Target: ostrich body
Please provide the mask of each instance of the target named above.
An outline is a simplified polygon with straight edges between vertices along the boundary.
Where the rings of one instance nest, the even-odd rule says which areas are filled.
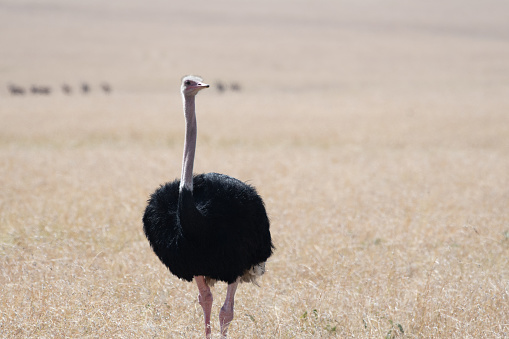
[[[215,173],[209,173],[193,176],[193,170],[197,132],[195,109],[195,96],[200,90],[210,87],[196,76],[185,76],[182,81],[182,90],[186,128],[182,170],[181,178],[161,186],[151,195],[143,217],[144,231],[155,253],[174,275],[186,281],[196,280],[199,292],[198,300],[204,311],[206,337],[211,338],[210,316],[213,298],[210,288],[216,280],[223,281],[228,284],[226,299],[219,315],[222,336],[226,336],[227,328],[233,317],[234,296],[239,282],[255,282],[256,277],[263,274],[265,270],[265,262],[272,253],[273,247],[269,227],[269,222],[262,199],[257,193],[255,188],[227,175]]]

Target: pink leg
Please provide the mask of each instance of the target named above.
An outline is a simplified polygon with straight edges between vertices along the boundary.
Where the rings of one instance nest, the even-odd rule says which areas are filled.
[[[212,305],[213,301],[213,297],[209,287],[205,282],[204,276],[195,276],[195,280],[198,286],[199,292],[198,298],[199,302],[202,307],[204,314],[205,326],[205,330],[206,338],[209,339],[211,336],[211,329],[210,322]]]
[[[234,315],[234,296],[238,285],[238,281],[235,282],[227,286],[227,292],[225,302],[220,311],[219,316],[220,323],[221,329],[221,335],[226,338],[228,327],[233,319]]]

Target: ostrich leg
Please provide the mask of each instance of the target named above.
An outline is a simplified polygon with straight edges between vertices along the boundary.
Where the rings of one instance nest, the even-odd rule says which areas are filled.
[[[195,279],[198,286],[199,294],[198,299],[199,303],[202,307],[204,314],[205,326],[205,330],[206,338],[209,339],[211,338],[211,328],[210,324],[212,304],[213,302],[213,297],[209,287],[205,282],[204,276],[196,276]]]
[[[228,328],[234,316],[234,297],[238,284],[238,280],[233,283],[228,285],[226,297],[225,302],[220,311],[219,316],[221,331],[222,338],[226,338]]]

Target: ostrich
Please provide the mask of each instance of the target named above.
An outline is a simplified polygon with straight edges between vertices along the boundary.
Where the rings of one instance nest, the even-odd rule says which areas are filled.
[[[256,278],[265,272],[265,261],[271,256],[273,249],[268,219],[262,199],[253,187],[227,175],[215,173],[200,174],[193,176],[193,170],[197,133],[195,109],[195,96],[200,90],[210,87],[197,76],[187,76],[182,79],[181,90],[182,94],[186,127],[181,178],[161,186],[151,195],[143,217],[144,231],[155,253],[174,275],[186,281],[195,280],[199,291],[198,300],[204,313],[206,339],[211,337],[210,318],[213,298],[210,288],[218,280],[228,283],[226,298],[219,315],[221,335],[226,337],[228,327],[233,318],[234,296],[239,282],[252,282],[256,284]]]

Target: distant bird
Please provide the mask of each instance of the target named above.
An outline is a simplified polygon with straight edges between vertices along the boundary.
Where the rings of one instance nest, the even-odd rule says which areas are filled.
[[[62,87],[62,91],[67,95],[71,94],[72,90],[72,88],[67,84],[63,84]]]
[[[216,83],[216,86],[215,86],[219,92],[224,92],[226,88],[225,87],[222,82],[220,82]]]
[[[234,91],[241,91],[241,87],[240,84],[236,83],[232,83],[231,86],[231,90]]]
[[[112,90],[111,87],[108,83],[102,83],[101,86],[102,90],[107,94],[110,94],[111,90]]]
[[[82,92],[85,94],[87,94],[90,90],[90,88],[88,84],[86,83],[82,83],[81,88]]]
[[[199,292],[198,300],[204,312],[206,339],[211,337],[210,319],[213,297],[209,287],[219,280],[228,283],[226,299],[219,313],[219,317],[222,336],[226,336],[228,327],[233,318],[234,295],[239,282],[256,282],[256,278],[265,272],[265,261],[271,256],[273,249],[269,222],[262,199],[253,187],[227,175],[215,173],[209,173],[193,176],[193,168],[197,136],[197,127],[195,111],[195,96],[200,90],[210,87],[197,76],[185,76],[182,81],[181,90],[183,98],[186,127],[181,178],[161,186],[151,195],[143,217],[144,231],[155,253],[174,275],[186,281],[196,280]]]
[[[11,83],[8,87],[11,94],[12,95],[24,95],[25,93],[25,89],[16,85],[12,84]]]
[[[48,86],[42,86],[32,85],[31,88],[31,93],[34,94],[48,95],[51,94],[51,88]]]

